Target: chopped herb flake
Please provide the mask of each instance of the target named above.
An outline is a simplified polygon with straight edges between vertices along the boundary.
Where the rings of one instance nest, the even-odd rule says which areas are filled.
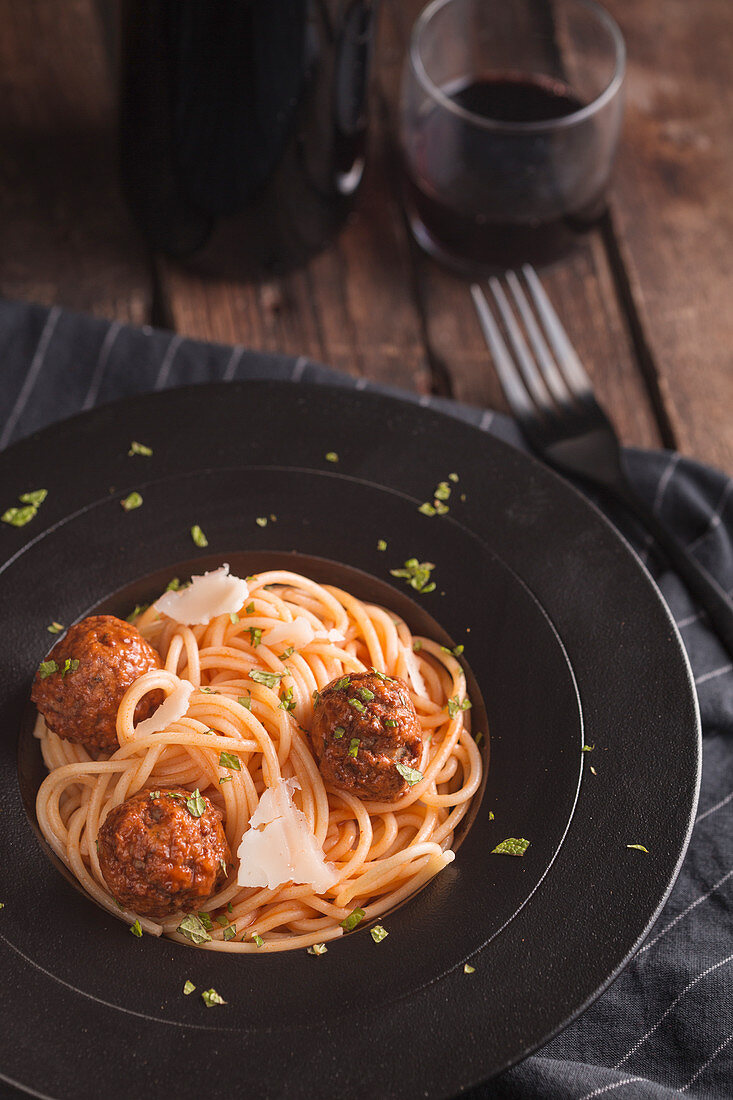
[[[432,517],[436,514],[436,509],[433,505],[428,502],[424,502],[419,506],[418,510],[421,514]]]
[[[383,539],[379,539],[377,543],[377,547],[378,551],[386,551],[387,547],[387,542]]]
[[[183,987],[183,994],[187,996],[194,992],[196,987],[192,981],[187,980]]]
[[[47,631],[52,634],[58,634],[64,630],[64,626],[60,623],[54,621],[47,627]]]
[[[220,777],[218,781],[220,785],[224,783],[232,780],[232,776],[231,775],[228,775]]]
[[[379,925],[375,925],[370,931],[371,936],[375,943],[381,943],[389,934],[383,926]]]
[[[19,496],[19,500],[24,504],[33,505],[36,509],[43,503],[47,496],[47,489],[40,489],[24,493]]]
[[[286,673],[284,672],[277,673],[261,670],[251,670],[249,673],[249,678],[257,683],[263,684],[271,689],[275,688]]]
[[[590,752],[594,750],[595,746],[596,745],[590,745],[584,744],[582,747],[582,752]]]
[[[285,651],[279,655],[281,660],[284,660],[290,657],[295,651],[293,646],[288,646]]]
[[[420,652],[422,648],[422,643],[418,638],[413,641],[413,652]]]
[[[327,948],[325,943],[319,943],[311,945],[307,949],[307,953],[314,955],[322,955],[327,952]]]
[[[456,483],[459,481],[459,476],[455,473],[451,473],[447,476],[451,482]]]
[[[431,572],[435,567],[433,563],[425,562],[421,563],[415,558],[410,558],[405,561],[403,568],[390,570],[391,575],[400,578],[404,578],[413,589],[421,593],[427,593],[435,589],[435,583],[430,581]]]
[[[178,591],[182,586],[179,577],[173,577],[169,582],[166,587],[166,591]]]
[[[252,940],[258,948],[263,946],[265,941],[259,934],[255,934],[252,936]]]
[[[136,919],[133,925],[130,926],[130,931],[135,937],[140,938],[142,937],[143,933],[139,920]]]
[[[49,660],[40,663],[38,672],[41,679],[45,679],[50,675],[58,671],[58,666],[55,660]]]
[[[191,537],[195,545],[200,548],[204,548],[208,546],[208,541],[202,529],[199,525],[193,525],[190,530]]]
[[[31,504],[23,508],[13,507],[9,508],[3,513],[1,518],[3,522],[18,528],[25,526],[37,513],[37,508]]]
[[[262,628],[249,627],[248,630],[250,637],[250,641],[253,648],[257,648],[260,645],[262,636]]]
[[[419,770],[411,768],[398,762],[394,765],[400,774],[409,786],[413,786],[420,782],[423,778],[423,774]]]
[[[445,501],[449,499],[451,492],[451,486],[445,481],[441,481],[436,488],[434,494],[435,498],[440,501]]]
[[[345,931],[350,932],[361,922],[365,915],[365,911],[360,908],[355,908],[345,919],[340,922]]]
[[[343,726],[338,726],[334,728],[333,734],[335,739],[340,739],[345,735],[345,730]]]
[[[230,617],[230,621],[234,626],[240,622],[240,616],[235,612],[231,612],[229,616]]]
[[[201,911],[197,914],[205,930],[210,931],[212,930],[213,926],[209,912]]]
[[[465,974],[471,974],[475,972],[475,967],[467,963],[463,967]]]
[[[335,452],[331,451],[326,453],[325,457],[326,461],[333,463],[337,463],[339,460],[339,455]]]
[[[74,659],[66,658],[61,673],[63,679],[67,673],[76,671],[79,666],[79,659],[73,658]]]
[[[212,1007],[216,1005],[223,1005],[227,1003],[213,988],[202,992],[201,996],[204,1002],[207,1007]]]
[[[450,717],[454,718],[459,712],[471,709],[472,705],[470,701],[467,699],[460,700],[457,695],[448,700],[447,709]]]
[[[222,914],[221,914],[216,917],[216,921],[220,926],[225,927],[229,924],[228,918]]]
[[[353,697],[348,700],[349,705],[361,713],[365,712],[366,708],[361,701]]]
[[[509,838],[499,843],[492,851],[492,854],[503,854],[513,856],[523,856],[530,844],[528,840],[520,838]]]
[[[151,456],[153,453],[152,448],[136,441],[132,441],[128,452],[128,456],[140,455],[143,456]]]
[[[196,818],[200,818],[204,813],[206,809],[206,804],[197,787],[191,797],[185,800],[186,807],[191,815]]]
[[[255,609],[254,601],[252,601],[246,606],[245,611],[248,616],[254,613]]]
[[[223,934],[223,938],[226,942],[232,939],[236,936],[237,930],[235,925],[230,925],[224,929]]]
[[[132,612],[125,618],[128,623],[134,623],[137,618],[148,608],[148,604],[141,605],[137,604]]]
[[[357,756],[360,743],[360,739],[352,738],[349,747],[348,751],[348,755],[354,758],[358,757]]]
[[[222,751],[220,755],[219,762],[220,766],[239,771],[241,770],[241,762],[237,755]]]
[[[132,491],[127,497],[122,499],[120,503],[123,509],[127,512],[138,508],[142,505],[143,501],[142,495],[136,491]]]
[[[296,703],[293,697],[293,687],[288,687],[281,695],[278,709],[282,709],[286,711],[291,712],[295,709]]]
[[[255,521],[257,525],[263,528],[266,527],[268,522],[267,517],[257,517]]]
[[[398,724],[397,720],[388,718],[383,720],[383,725],[387,728],[397,728]]]
[[[251,711],[251,695],[245,697],[238,697],[237,702],[247,710]]]
[[[590,770],[593,775],[596,776],[597,776],[597,772],[594,766],[590,766]]]
[[[488,818],[491,821],[495,819],[495,816],[493,811],[489,811]]]
[[[632,849],[639,850],[648,854],[648,849],[644,845],[638,844],[627,844],[626,847]]]
[[[347,688],[350,684],[350,678],[348,675],[343,677],[337,681],[332,685],[332,690],[336,691],[341,690]]]
[[[372,701],[375,697],[374,692],[367,688],[363,688],[359,687],[361,688],[357,688],[357,693],[364,702],[368,702]]]

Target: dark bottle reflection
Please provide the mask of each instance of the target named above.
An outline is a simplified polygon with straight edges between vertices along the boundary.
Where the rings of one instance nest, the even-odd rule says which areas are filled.
[[[377,0],[122,0],[120,38],[121,171],[129,203],[153,248],[180,257],[196,253],[196,264],[220,274],[258,269],[283,270],[300,263],[326,243],[343,222],[361,178],[365,148],[367,88]]]

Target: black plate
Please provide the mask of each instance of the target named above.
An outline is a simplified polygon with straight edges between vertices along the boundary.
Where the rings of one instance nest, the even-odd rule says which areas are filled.
[[[27,489],[49,488],[48,499],[28,528],[0,530],[2,622],[0,847],[3,875],[0,945],[6,993],[0,1011],[3,1079],[50,1097],[132,1095],[158,1084],[171,1094],[191,1098],[235,1088],[244,1095],[444,1096],[491,1075],[532,1051],[598,995],[637,947],[671,887],[690,835],[699,784],[700,740],[696,699],[686,658],[666,605],[627,545],[586,501],[530,458],[463,424],[409,404],[353,391],[269,383],[234,383],[156,393],[91,412],[46,430],[0,456],[4,508]],[[38,748],[23,728],[32,674],[51,643],[48,622],[70,623],[100,606],[124,614],[139,597],[159,591],[163,577],[225,562],[245,571],[283,562],[391,605],[419,629],[426,612],[465,653],[492,732],[488,782],[454,864],[384,921],[391,935],[378,945],[361,929],[316,958],[301,951],[261,957],[223,956],[145,937],[141,941],[77,890],[51,860],[32,819],[39,768]],[[388,573],[412,555],[435,562],[436,592],[418,597]],[[452,470],[460,476],[446,517],[424,518],[416,508]],[[229,1004],[211,1010],[181,992],[185,980],[217,989]],[[532,844],[522,860],[489,854],[507,836],[526,836]],[[144,496],[143,507],[126,514],[118,501],[134,488]],[[194,523],[204,528],[210,547],[196,552],[188,532]],[[132,438],[154,447],[152,458],[126,455]],[[276,514],[264,529],[255,517]],[[648,855],[625,846],[644,843]]]

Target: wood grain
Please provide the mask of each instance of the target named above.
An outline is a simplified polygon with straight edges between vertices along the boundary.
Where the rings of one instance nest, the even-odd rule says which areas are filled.
[[[616,179],[615,225],[622,268],[620,273],[643,329],[642,359],[654,375],[669,418],[682,450],[733,473],[733,150],[731,59],[733,55],[733,5],[715,0],[690,4],[684,0],[608,0],[608,7],[618,19],[628,44],[627,115]]]
[[[66,305],[141,324],[149,319],[151,287],[150,269],[142,243],[125,208],[117,185],[113,97],[108,64],[92,0],[66,0],[65,4],[43,0],[3,0],[0,42],[0,209],[0,293],[6,296]]]

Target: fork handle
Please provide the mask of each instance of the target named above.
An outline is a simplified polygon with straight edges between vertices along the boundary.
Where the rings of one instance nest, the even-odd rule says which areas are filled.
[[[722,587],[693,556],[671,531],[662,524],[650,507],[640,500],[631,487],[618,485],[613,487],[612,492],[643,525],[652,536],[669,563],[685,583],[690,593],[706,613],[710,624],[729,654],[733,659],[733,600]]]

